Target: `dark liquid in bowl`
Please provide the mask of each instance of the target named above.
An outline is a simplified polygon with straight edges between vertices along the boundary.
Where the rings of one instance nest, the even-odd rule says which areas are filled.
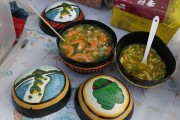
[[[72,27],[63,32],[62,36],[65,40],[65,42],[63,41],[60,42],[60,47],[64,55],[76,61],[83,62],[90,62],[99,61],[109,56],[112,51],[113,47],[111,44],[112,42],[112,36],[105,30],[99,27],[99,26],[87,24],[81,24]]]
[[[145,80],[158,80],[164,78],[166,74],[166,67],[164,62],[160,57],[156,51],[157,50],[155,50],[151,48],[148,56],[147,63],[148,64],[141,63],[142,60],[144,55],[145,48],[146,46],[142,44],[132,44],[125,48],[122,52],[119,60],[128,73],[140,79]]]

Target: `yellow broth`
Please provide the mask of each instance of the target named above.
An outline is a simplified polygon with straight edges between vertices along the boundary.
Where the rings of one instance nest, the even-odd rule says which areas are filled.
[[[112,49],[112,45],[110,45],[112,42],[112,38],[110,34],[105,30],[99,27],[99,26],[87,24],[81,24],[70,28],[63,33],[62,36],[65,40],[60,42],[60,47],[63,53],[68,57],[74,60],[82,62],[92,62],[101,60],[107,57],[111,53]]]
[[[141,63],[142,60],[144,55],[145,49],[146,46],[142,44],[134,44],[130,45],[123,50],[120,57],[120,61],[127,72],[136,77],[143,80],[158,80],[164,78],[166,73],[166,67],[164,61],[163,61],[155,50],[151,48],[149,53],[148,56],[147,60],[147,64]]]

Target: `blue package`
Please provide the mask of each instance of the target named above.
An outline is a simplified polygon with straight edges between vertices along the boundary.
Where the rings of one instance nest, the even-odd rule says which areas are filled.
[[[26,20],[28,17],[28,13],[23,9],[18,7],[16,1],[12,1],[14,2],[10,2],[10,8],[12,13],[12,17],[13,16],[20,19],[24,19],[26,22]]]

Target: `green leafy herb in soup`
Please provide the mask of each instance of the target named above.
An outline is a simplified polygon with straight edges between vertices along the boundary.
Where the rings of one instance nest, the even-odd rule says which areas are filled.
[[[120,59],[120,61],[127,72],[136,77],[140,79],[147,80],[158,80],[165,77],[166,72],[166,68],[165,64],[162,60],[158,54],[155,50],[151,48],[148,56],[147,63],[148,64],[141,63],[142,60],[144,55],[145,48],[146,46],[142,44],[132,44],[125,48],[121,54]]]
[[[65,31],[62,35],[62,36],[65,40],[65,43],[64,41],[60,42],[60,48],[61,48],[63,53],[68,57],[77,61],[86,62],[90,62],[97,61],[101,60],[105,58],[110,54],[112,50],[112,46],[109,44],[112,42],[112,38],[110,34],[105,30],[95,25],[86,24],[82,24],[73,27]]]

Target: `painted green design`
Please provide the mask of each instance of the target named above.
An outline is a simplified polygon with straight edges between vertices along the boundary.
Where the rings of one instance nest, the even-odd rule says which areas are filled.
[[[36,75],[38,79],[39,76],[41,79],[41,75],[46,72],[40,69],[36,69],[32,74],[32,75]]]
[[[38,80],[42,80],[44,77],[43,78],[42,74],[38,73],[36,74],[35,75],[35,79]]]
[[[34,86],[38,86],[39,83],[39,85],[43,85],[43,84],[42,80],[36,79],[35,77],[35,81],[33,85]]]
[[[30,95],[29,94],[28,99],[32,99],[32,96]]]
[[[33,94],[36,92],[38,92],[38,94],[41,90],[40,87],[36,86],[32,86],[30,89],[30,93]]]
[[[38,93],[38,96],[41,96],[42,94],[43,93]]]
[[[120,104],[124,103],[124,93],[123,95],[122,90],[118,85],[118,84],[107,79],[103,78],[100,78],[95,81],[94,80],[93,87],[93,96],[97,99],[97,103],[99,103],[103,109],[109,110],[114,109],[112,108],[116,105],[114,104]]]
[[[47,80],[47,78],[43,78],[43,76],[44,74],[48,74],[48,73],[59,73],[59,74],[62,74],[62,72],[57,70],[43,71],[44,70],[36,69],[31,75],[26,76],[25,78],[23,78],[19,82],[15,84],[15,89],[19,84],[21,84],[21,82],[33,77],[35,77],[35,80],[40,80],[41,78],[42,80]],[[37,74],[40,74],[40,75],[37,75]],[[39,82],[41,84],[41,82]],[[36,77],[35,76],[36,76]],[[42,82],[43,82],[43,81]]]
[[[34,85],[30,88],[30,92],[31,94],[38,93],[38,95],[41,91],[41,88],[38,86],[43,85],[43,81],[42,81],[44,78],[42,74],[46,71],[43,71],[39,69],[38,69],[32,73],[34,75],[35,81],[33,84]]]
[[[44,101],[49,100],[57,96],[63,90],[65,83],[65,77],[62,71],[57,69],[58,68],[53,69],[53,67],[48,69],[48,66],[46,67],[47,66],[43,67],[42,65],[41,69],[37,69],[29,71],[23,75],[15,82],[15,90],[18,97],[23,100],[30,103],[39,103]],[[48,71],[46,71],[42,70],[44,69]],[[29,76],[26,76],[27,75]]]
[[[72,16],[69,11],[69,10],[72,11],[74,10],[72,9],[71,5],[68,4],[64,2],[64,4],[63,2],[60,6],[59,4],[58,6],[51,9],[47,11],[47,13],[52,11],[53,10],[58,9],[56,8],[61,8],[62,6],[62,11],[60,13],[60,17],[62,20],[63,16],[67,15]]]

